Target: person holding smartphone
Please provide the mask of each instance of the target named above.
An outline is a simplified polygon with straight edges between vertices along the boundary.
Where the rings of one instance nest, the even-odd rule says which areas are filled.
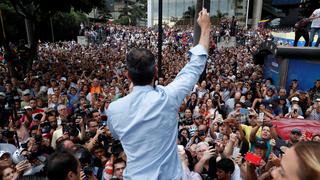
[[[304,117],[299,114],[299,106],[295,104],[293,104],[290,112],[285,115],[285,117],[289,118],[298,119],[304,119]]]

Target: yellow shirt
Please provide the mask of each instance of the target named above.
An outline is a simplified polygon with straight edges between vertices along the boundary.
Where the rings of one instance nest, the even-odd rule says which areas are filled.
[[[250,138],[251,131],[253,127],[251,126],[246,125],[242,124],[241,125],[242,130],[245,132],[245,137],[246,139],[249,143],[249,148],[251,147]],[[262,136],[261,135],[261,131],[262,131],[261,127],[260,127],[257,132],[256,135],[258,137]]]

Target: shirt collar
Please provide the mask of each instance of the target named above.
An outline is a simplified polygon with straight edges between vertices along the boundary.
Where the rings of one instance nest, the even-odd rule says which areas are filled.
[[[146,85],[144,86],[134,86],[132,92],[147,91],[154,90],[154,87],[150,85]]]

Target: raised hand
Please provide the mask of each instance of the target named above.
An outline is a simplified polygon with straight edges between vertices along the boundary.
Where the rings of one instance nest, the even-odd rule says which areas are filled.
[[[210,146],[208,150],[204,151],[202,159],[203,158],[204,160],[208,160],[216,154],[216,150]]]
[[[201,34],[200,38],[199,43],[200,44],[208,51],[209,47],[210,33],[211,29],[211,25],[210,18],[209,14],[206,9],[203,9],[203,10],[199,12],[199,16],[197,20],[198,23],[201,29]]]
[[[211,26],[210,28],[211,25],[209,13],[208,14],[207,9],[201,9],[203,10],[199,12],[197,21],[202,31],[206,30],[210,30]]]

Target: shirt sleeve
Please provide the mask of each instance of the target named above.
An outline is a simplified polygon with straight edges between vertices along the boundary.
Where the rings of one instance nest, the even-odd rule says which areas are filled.
[[[109,130],[111,133],[113,138],[117,140],[119,140],[119,138],[117,134],[116,134],[114,130],[111,122],[110,121],[109,119],[107,122],[107,123]],[[108,117],[110,117],[109,115]]]
[[[166,92],[175,100],[174,104],[176,105],[176,108],[178,108],[185,97],[192,90],[194,86],[197,82],[199,78],[205,67],[206,62],[207,58],[207,52],[203,46],[201,45],[197,45],[189,51],[190,61],[190,62],[186,64],[184,68],[180,71],[176,77],[173,82],[172,82],[167,86],[165,88]]]

